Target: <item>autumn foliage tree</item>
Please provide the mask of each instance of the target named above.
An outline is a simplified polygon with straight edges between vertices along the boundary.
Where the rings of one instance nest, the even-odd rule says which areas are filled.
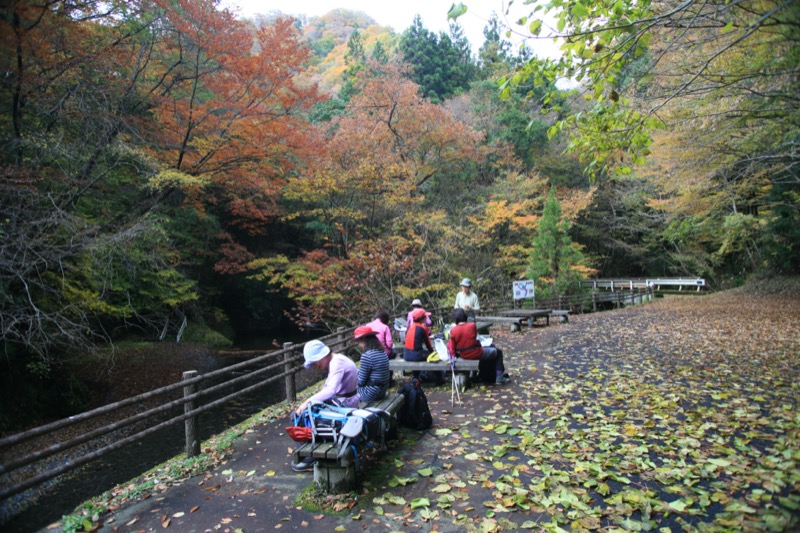
[[[13,2],[2,7],[0,40],[3,76],[0,86],[3,125],[0,185],[3,245],[0,260],[2,336],[6,349],[34,352],[49,362],[53,350],[113,337],[114,328],[160,332],[172,313],[203,315],[193,303],[201,297],[194,281],[215,264],[220,272],[236,272],[249,254],[241,237],[263,235],[266,227],[280,212],[277,202],[283,179],[306,159],[309,139],[303,135],[303,111],[319,99],[312,88],[300,89],[291,81],[307,57],[289,20],[253,30],[211,1],[144,0],[124,3],[92,2]]]
[[[567,111],[549,131],[551,137],[564,133],[569,139],[568,150],[580,155],[589,175],[596,179],[631,176],[650,157],[658,162],[645,170],[645,178],[663,187],[644,209],[656,209],[666,220],[660,232],[666,249],[671,249],[664,271],[680,273],[726,272],[725,277],[765,269],[797,270],[796,231],[798,220],[797,130],[798,116],[798,20],[800,8],[796,2],[777,0],[655,2],[651,1],[587,2],[579,0],[562,0],[538,4],[510,30],[533,39],[558,38],[563,56],[557,60],[532,59],[501,81],[502,94],[509,96],[513,88],[528,84],[541,87],[561,77],[581,83],[575,92],[589,103]],[[463,14],[464,8],[453,9],[453,18]]]
[[[430,247],[429,233],[412,221],[417,217],[437,216],[432,212],[426,212],[426,194],[435,182],[460,171],[466,172],[480,162],[482,137],[464,124],[454,120],[445,109],[422,99],[416,85],[405,77],[402,69],[396,65],[379,66],[373,63],[365,70],[362,84],[349,103],[346,114],[336,118],[335,127],[325,127],[330,134],[315,165],[289,181],[284,197],[298,206],[294,217],[302,217],[324,240],[327,268],[342,272],[358,263],[359,283],[354,285],[348,277],[338,277],[332,284],[334,288],[347,283],[349,299],[359,300],[361,290],[369,308],[388,307],[394,310],[401,304],[396,295],[424,290],[430,282],[439,282],[436,274],[425,267],[420,255]],[[335,318],[342,309],[326,304],[324,292],[331,290],[331,283],[293,283],[287,280],[297,298],[316,301],[317,308],[303,310],[316,320]],[[300,279],[309,274],[318,256],[317,252],[309,256],[308,270],[292,274]]]

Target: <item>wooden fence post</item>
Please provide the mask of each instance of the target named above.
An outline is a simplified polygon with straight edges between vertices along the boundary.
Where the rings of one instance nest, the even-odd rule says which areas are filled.
[[[294,402],[296,399],[296,389],[295,374],[293,371],[293,364],[292,359],[294,355],[293,343],[287,342],[282,345],[285,351],[284,356],[284,372],[288,373],[285,377],[285,390],[287,402]]]
[[[593,291],[592,294],[592,310],[593,312],[597,312],[597,301],[596,292]]]
[[[198,416],[188,417],[184,422],[185,426],[185,452],[187,457],[194,457],[200,454],[200,441],[198,437]],[[184,397],[194,394],[197,390],[197,383],[184,386]],[[184,403],[184,413],[188,414],[196,408],[196,402],[192,400]],[[194,378],[199,374],[196,370],[183,372],[182,377],[184,381]]]

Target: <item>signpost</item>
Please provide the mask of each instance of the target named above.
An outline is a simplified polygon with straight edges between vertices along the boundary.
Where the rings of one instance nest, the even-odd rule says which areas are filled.
[[[514,300],[517,300],[529,298],[534,298],[534,280],[522,280],[518,281],[513,281],[513,296]]]

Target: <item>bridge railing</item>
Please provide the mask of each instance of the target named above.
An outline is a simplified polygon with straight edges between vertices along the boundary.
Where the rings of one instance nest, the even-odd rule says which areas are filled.
[[[547,298],[539,298],[510,301],[487,306],[486,312],[498,311],[511,308],[531,308],[562,310],[568,310],[574,313],[596,312],[607,308],[619,308],[651,301],[654,295],[653,288],[647,285],[623,291],[619,290],[604,292],[595,291],[566,295],[559,295]]]

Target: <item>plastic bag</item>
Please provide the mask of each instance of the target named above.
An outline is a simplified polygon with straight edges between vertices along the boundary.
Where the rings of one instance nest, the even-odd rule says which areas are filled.
[[[435,354],[438,356],[438,361],[449,362],[450,358],[447,346],[444,340],[440,338],[436,338],[434,341]]]

